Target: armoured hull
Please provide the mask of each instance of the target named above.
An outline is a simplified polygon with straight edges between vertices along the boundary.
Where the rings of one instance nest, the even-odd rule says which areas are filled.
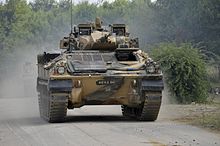
[[[91,74],[85,74],[80,76],[74,75],[57,75],[49,76],[48,80],[38,78],[38,91],[40,94],[39,102],[40,101],[47,105],[52,105],[57,99],[58,103],[55,104],[60,108],[61,105],[63,105],[62,112],[64,112],[58,120],[55,118],[50,116],[49,112],[54,110],[52,109],[57,107],[56,106],[48,107],[48,109],[44,109],[44,114],[48,115],[46,116],[41,115],[51,122],[64,121],[66,114],[66,110],[69,109],[78,108],[85,105],[122,105],[123,115],[130,117],[135,117],[136,119],[153,121],[156,120],[159,110],[161,102],[162,94],[161,94],[163,87],[162,74],[152,75],[154,74],[148,75],[144,74],[144,72],[124,71],[124,73],[114,75],[102,74],[97,75]],[[152,114],[153,112],[153,118],[148,114],[138,118],[136,113],[133,112],[139,110],[138,116],[140,116],[140,110],[150,108],[146,111]],[[43,110],[44,106],[40,105]]]

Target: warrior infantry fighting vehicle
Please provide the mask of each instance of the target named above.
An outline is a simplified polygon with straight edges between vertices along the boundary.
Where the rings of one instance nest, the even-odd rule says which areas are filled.
[[[95,23],[80,24],[72,31],[68,37],[64,37],[60,42],[60,48],[65,50],[61,53],[46,53],[38,55],[38,71],[37,90],[39,94],[39,102],[40,116],[49,122],[62,122],[65,120],[67,113],[67,109],[79,108],[85,105],[121,105],[123,116],[142,121],[155,121],[158,115],[161,103],[163,86],[163,76],[158,64],[148,57],[146,53],[139,49],[138,38],[134,39],[130,38],[125,24],[112,24],[107,27],[101,26],[101,21],[97,17]]]

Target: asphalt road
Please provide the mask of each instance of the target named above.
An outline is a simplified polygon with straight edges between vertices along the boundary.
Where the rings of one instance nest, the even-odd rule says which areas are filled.
[[[146,146],[150,145],[157,146],[170,145],[195,146],[220,146],[220,135],[198,128],[191,126],[173,122],[166,118],[164,105],[156,122],[140,122],[124,119],[121,115],[121,111],[120,106],[89,106],[78,109],[72,111],[68,111],[68,117],[66,123],[62,123],[50,124],[39,118],[37,97],[33,98],[0,98],[0,146],[68,146],[66,145],[75,146],[103,146],[108,145],[117,146],[115,145],[124,146]]]

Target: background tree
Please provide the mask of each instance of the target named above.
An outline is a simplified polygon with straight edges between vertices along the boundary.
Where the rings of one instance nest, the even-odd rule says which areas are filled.
[[[207,75],[204,60],[203,62],[202,57],[200,54],[197,49],[193,48],[190,44],[183,44],[179,45],[171,44],[162,44],[153,50],[153,55],[156,60],[160,63],[165,73],[165,78],[171,92],[176,98],[178,102],[183,103],[200,102],[204,102],[206,99],[208,95],[207,94],[208,88]]]

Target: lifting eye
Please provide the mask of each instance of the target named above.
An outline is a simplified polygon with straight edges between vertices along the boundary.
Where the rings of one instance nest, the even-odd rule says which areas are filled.
[[[64,47],[66,47],[70,44],[68,42],[64,42],[63,46],[64,44]]]

